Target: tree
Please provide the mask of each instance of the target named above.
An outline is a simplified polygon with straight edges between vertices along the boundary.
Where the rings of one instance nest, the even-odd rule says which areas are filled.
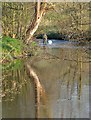
[[[35,14],[32,22],[29,26],[26,32],[26,38],[25,42],[28,44],[31,39],[38,28],[39,25],[41,21],[42,17],[45,13],[46,4],[46,0],[43,1],[45,2],[40,2],[40,0],[38,0],[35,5]]]
[[[28,3],[26,2],[27,3],[23,2],[25,3],[19,2],[21,3],[17,2],[10,2],[6,3],[8,2],[3,2],[2,5],[2,32],[4,36],[9,36],[13,38],[15,38],[13,37],[17,38],[21,40],[24,40],[24,36],[26,36],[27,25],[28,27],[29,25],[30,20],[32,20],[34,13],[34,11],[35,3],[33,2]],[[31,15],[30,13],[31,10]]]

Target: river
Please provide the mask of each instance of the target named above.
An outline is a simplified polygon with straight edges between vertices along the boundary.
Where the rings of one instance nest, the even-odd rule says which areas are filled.
[[[43,46],[43,44],[39,43],[40,48],[36,56],[29,57],[25,59],[21,60],[16,60],[11,63],[7,65],[3,66],[3,96],[4,96],[2,100],[2,114],[3,118],[89,118],[89,111],[90,113],[89,106],[89,64],[90,60],[89,51],[89,46],[87,45],[80,45],[76,44],[76,42],[61,41],[55,42],[55,40],[54,40],[52,45],[49,45]],[[36,73],[38,77],[43,90],[39,95],[40,96],[36,96],[36,93],[38,93],[39,89],[36,89],[34,83],[33,79],[27,74],[26,69],[26,64],[27,64],[32,67],[30,68]],[[37,104],[36,99],[39,99],[38,103]]]

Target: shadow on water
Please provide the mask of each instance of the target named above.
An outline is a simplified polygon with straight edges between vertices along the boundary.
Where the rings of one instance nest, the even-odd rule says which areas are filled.
[[[50,39],[63,40],[68,39],[66,35],[61,34],[58,32],[49,32],[47,35],[48,39]],[[43,38],[43,34],[39,34],[38,36],[37,34],[37,39],[42,39]]]
[[[3,71],[3,117],[10,118],[63,118],[89,118],[89,60],[89,56],[87,47],[86,49],[82,47],[74,49],[70,48],[71,47],[61,48],[51,48],[47,46],[43,47],[41,47],[39,52],[38,55],[28,59],[19,61],[19,63],[16,68],[13,63],[12,67],[6,67]]]

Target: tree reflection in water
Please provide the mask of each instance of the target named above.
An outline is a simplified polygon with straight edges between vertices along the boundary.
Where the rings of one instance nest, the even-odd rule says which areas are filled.
[[[43,49],[37,57],[33,57],[29,59],[25,60],[25,64],[19,65],[23,67],[21,69],[19,66],[19,68],[15,70],[9,68],[5,73],[5,69],[3,72],[3,89],[4,93],[3,104],[3,116],[6,117],[15,117],[36,118],[46,118],[44,117],[51,118],[72,118],[77,117],[75,118],[88,117],[89,115],[89,64],[89,60],[87,52],[86,53],[84,49],[70,49],[66,48],[54,49],[45,49],[47,48]],[[11,104],[8,100],[11,99]]]
[[[34,92],[35,90],[35,104],[36,108],[35,111],[36,109],[35,116],[37,118],[39,118],[39,114],[40,104],[40,98],[43,99],[44,104],[47,104],[45,103],[46,101],[46,96],[45,91],[42,85],[41,84],[37,74],[36,73],[30,65],[29,63],[26,63],[26,69],[29,77],[33,80],[35,88]]]

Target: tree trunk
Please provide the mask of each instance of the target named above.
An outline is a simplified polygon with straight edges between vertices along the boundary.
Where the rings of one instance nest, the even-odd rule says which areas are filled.
[[[37,1],[39,2],[36,2],[35,9],[35,15],[33,21],[29,27],[28,28],[26,32],[26,38],[25,42],[28,44],[31,39],[38,28],[39,25],[41,21],[41,19],[44,14],[46,5],[46,1],[46,0],[45,1],[45,2],[42,2],[41,4],[40,0]]]

